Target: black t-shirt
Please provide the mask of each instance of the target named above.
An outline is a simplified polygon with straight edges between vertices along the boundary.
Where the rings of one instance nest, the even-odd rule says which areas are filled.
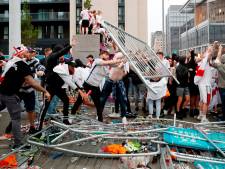
[[[17,94],[18,92],[25,80],[24,77],[31,75],[32,77],[32,73],[29,66],[23,61],[18,61],[8,70],[4,77],[4,79],[0,85],[0,93],[6,95],[10,95]]]

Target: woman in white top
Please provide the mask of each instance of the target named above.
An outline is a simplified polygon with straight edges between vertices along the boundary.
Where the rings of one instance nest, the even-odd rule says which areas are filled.
[[[87,9],[83,9],[85,10],[82,10],[80,15],[82,19],[81,28],[83,34],[87,34],[88,32],[89,23],[90,15],[88,10]]]
[[[154,93],[153,91],[148,88],[147,97],[147,101],[149,110],[149,114],[148,118],[152,118],[153,112],[153,104],[155,101],[156,107],[156,117],[158,120],[160,116],[161,106],[161,99],[166,95],[167,87],[167,82],[168,80],[165,76],[164,78],[158,79],[151,80],[151,81],[152,82],[148,81],[149,85],[147,85],[157,93]]]

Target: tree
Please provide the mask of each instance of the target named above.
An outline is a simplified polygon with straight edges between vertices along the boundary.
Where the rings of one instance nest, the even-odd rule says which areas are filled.
[[[28,2],[26,1],[25,0],[23,6],[22,11],[21,30],[22,44],[24,44],[26,46],[33,46],[37,40],[38,38],[38,30],[34,28],[35,27],[31,24],[32,18],[29,13],[30,9],[29,8]]]
[[[92,8],[91,0],[85,0],[84,4],[84,8],[90,10],[91,6]]]

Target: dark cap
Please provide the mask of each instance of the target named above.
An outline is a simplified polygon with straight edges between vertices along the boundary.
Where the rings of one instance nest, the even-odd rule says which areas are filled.
[[[0,60],[5,60],[5,57],[0,55]]]
[[[89,55],[85,58],[94,58],[93,55]]]
[[[29,53],[36,52],[36,50],[30,47],[27,48]]]
[[[70,61],[65,63],[69,65],[69,66],[76,67],[77,66],[75,62],[74,61]]]

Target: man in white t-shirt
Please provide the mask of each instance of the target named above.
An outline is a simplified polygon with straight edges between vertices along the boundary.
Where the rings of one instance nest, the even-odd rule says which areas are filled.
[[[100,89],[100,85],[102,82],[103,78],[105,78],[109,73],[109,67],[107,66],[114,65],[121,63],[124,60],[120,59],[109,60],[109,52],[105,51],[101,51],[100,54],[100,58],[95,59],[94,63],[93,61],[92,67],[88,76],[83,85],[84,90],[87,92],[91,91],[90,95],[96,107],[97,112],[98,120],[102,122],[103,120],[100,103],[100,93],[101,95]],[[79,95],[75,104],[82,104],[82,97],[80,96]]]

